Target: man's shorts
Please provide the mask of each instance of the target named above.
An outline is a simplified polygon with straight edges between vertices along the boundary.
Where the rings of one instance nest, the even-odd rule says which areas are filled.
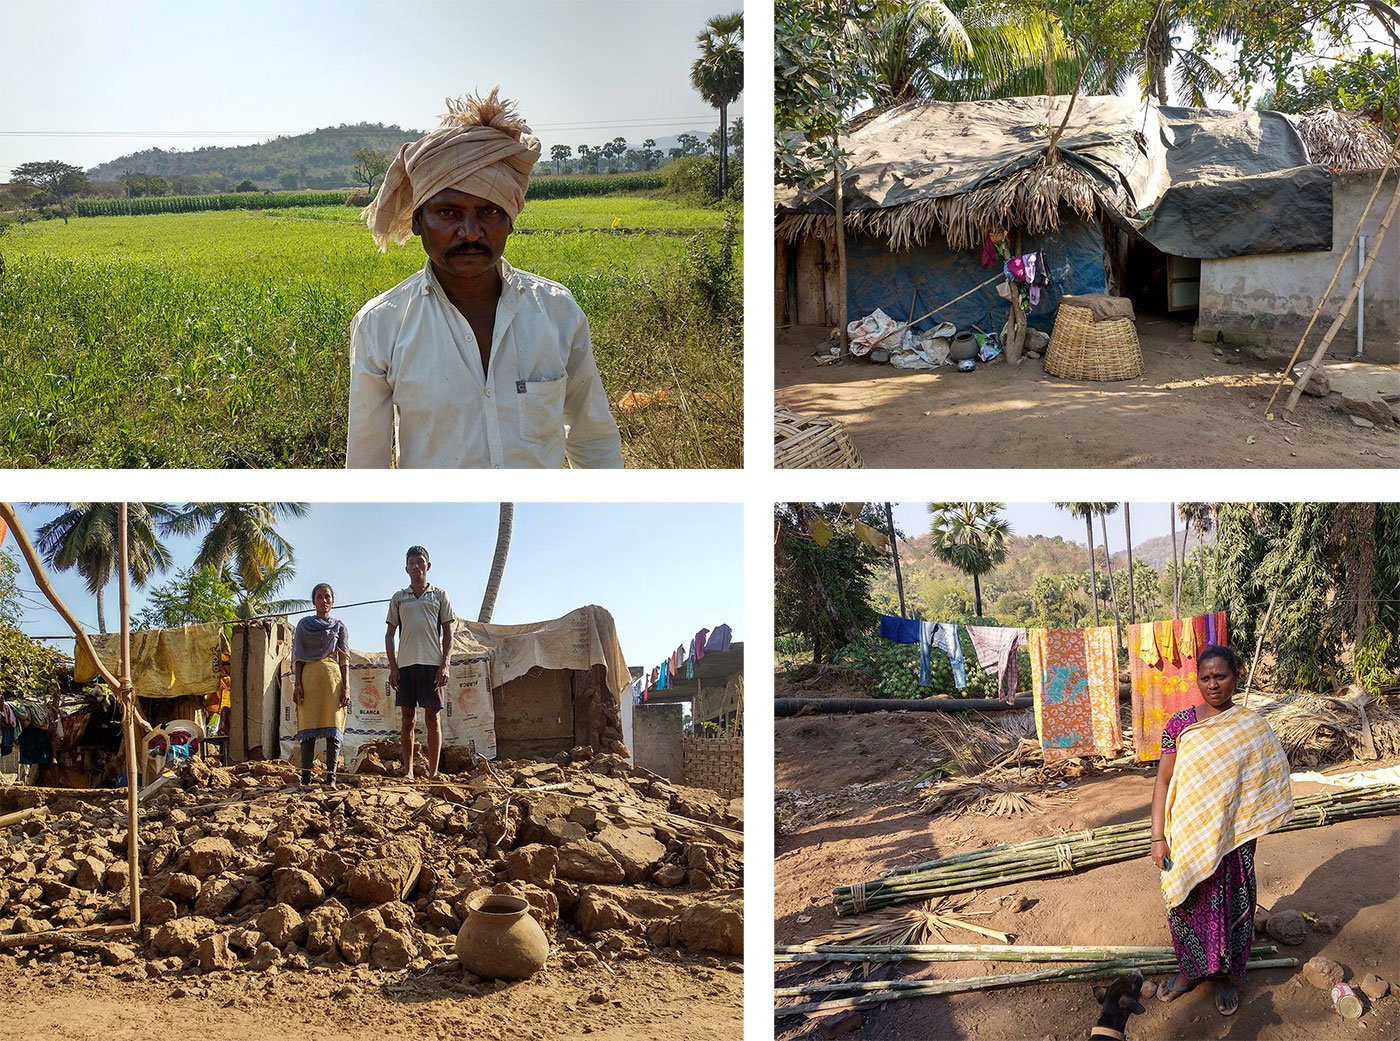
[[[398,707],[442,709],[441,689],[435,686],[435,680],[440,666],[420,664],[399,667],[399,681],[395,701]]]

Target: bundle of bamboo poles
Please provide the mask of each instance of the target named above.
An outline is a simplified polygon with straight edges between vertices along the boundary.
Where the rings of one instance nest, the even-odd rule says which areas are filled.
[[[1054,961],[1075,962],[1050,968],[998,975],[943,980],[923,979],[885,981],[863,979],[775,988],[775,997],[816,997],[815,1001],[777,1008],[778,1017],[843,1009],[861,1008],[907,998],[974,991],[1030,983],[1109,979],[1135,969],[1145,975],[1173,971],[1178,967],[1171,947],[1004,947],[985,945],[914,945],[919,949],[868,948],[869,959],[853,947],[843,950],[824,944],[814,951],[798,947],[776,949],[779,960],[940,960],[983,960],[1041,962]],[[1270,945],[1253,948],[1246,969],[1297,968],[1298,959],[1274,957],[1278,948]],[[959,947],[974,953],[958,953]],[[849,996],[828,998],[836,993]]]
[[[833,901],[839,917],[943,894],[983,888],[1072,873],[1105,864],[1145,857],[1150,849],[1150,819],[1133,823],[1108,826],[960,854],[892,870],[879,879],[833,889]],[[1286,832],[1350,820],[1400,814],[1400,785],[1374,785],[1368,787],[1321,793],[1295,800],[1293,817],[1276,831]]]

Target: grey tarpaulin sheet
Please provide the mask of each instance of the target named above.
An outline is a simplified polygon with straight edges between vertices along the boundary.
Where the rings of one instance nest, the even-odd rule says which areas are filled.
[[[1272,112],[1232,112],[1168,107],[1159,110],[1171,186],[1156,203],[1149,219],[1138,227],[1139,233],[1164,253],[1185,257],[1212,258],[1331,249],[1333,225],[1331,173],[1326,167],[1310,163],[1302,139],[1286,116]]]
[[[1059,147],[1065,160],[1091,176],[1110,214],[1168,254],[1200,258],[1330,249],[1332,236],[1331,178],[1327,168],[1309,163],[1305,145],[1287,118],[1279,114],[1146,106],[1124,97],[1078,97]],[[889,109],[841,141],[850,154],[844,180],[848,210],[888,208],[969,192],[1032,164],[1044,153],[1049,127],[1062,121],[1069,99],[1038,96],[975,102],[916,102]],[[834,209],[830,184],[780,197],[781,210],[828,213]]]

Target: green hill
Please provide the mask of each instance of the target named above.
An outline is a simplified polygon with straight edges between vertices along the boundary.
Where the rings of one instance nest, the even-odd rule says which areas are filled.
[[[360,147],[373,147],[392,156],[402,144],[419,138],[423,132],[367,123],[318,129],[310,133],[276,138],[259,144],[228,147],[205,147],[187,151],[151,149],[126,155],[87,170],[90,179],[111,181],[128,172],[162,176],[168,180],[175,177],[223,178],[227,187],[249,179],[264,189],[287,188],[331,189],[355,186],[351,153]]]

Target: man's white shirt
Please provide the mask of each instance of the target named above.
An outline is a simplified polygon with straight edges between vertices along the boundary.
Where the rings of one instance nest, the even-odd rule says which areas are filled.
[[[610,411],[593,354],[586,317],[566,288],[540,276],[515,269],[501,260],[502,292],[498,302],[488,374],[483,373],[478,344],[468,322],[452,303],[431,271],[431,264],[366,304],[352,322],[347,466],[353,468],[561,468],[567,460],[577,468],[618,468],[622,466],[619,431]]]

